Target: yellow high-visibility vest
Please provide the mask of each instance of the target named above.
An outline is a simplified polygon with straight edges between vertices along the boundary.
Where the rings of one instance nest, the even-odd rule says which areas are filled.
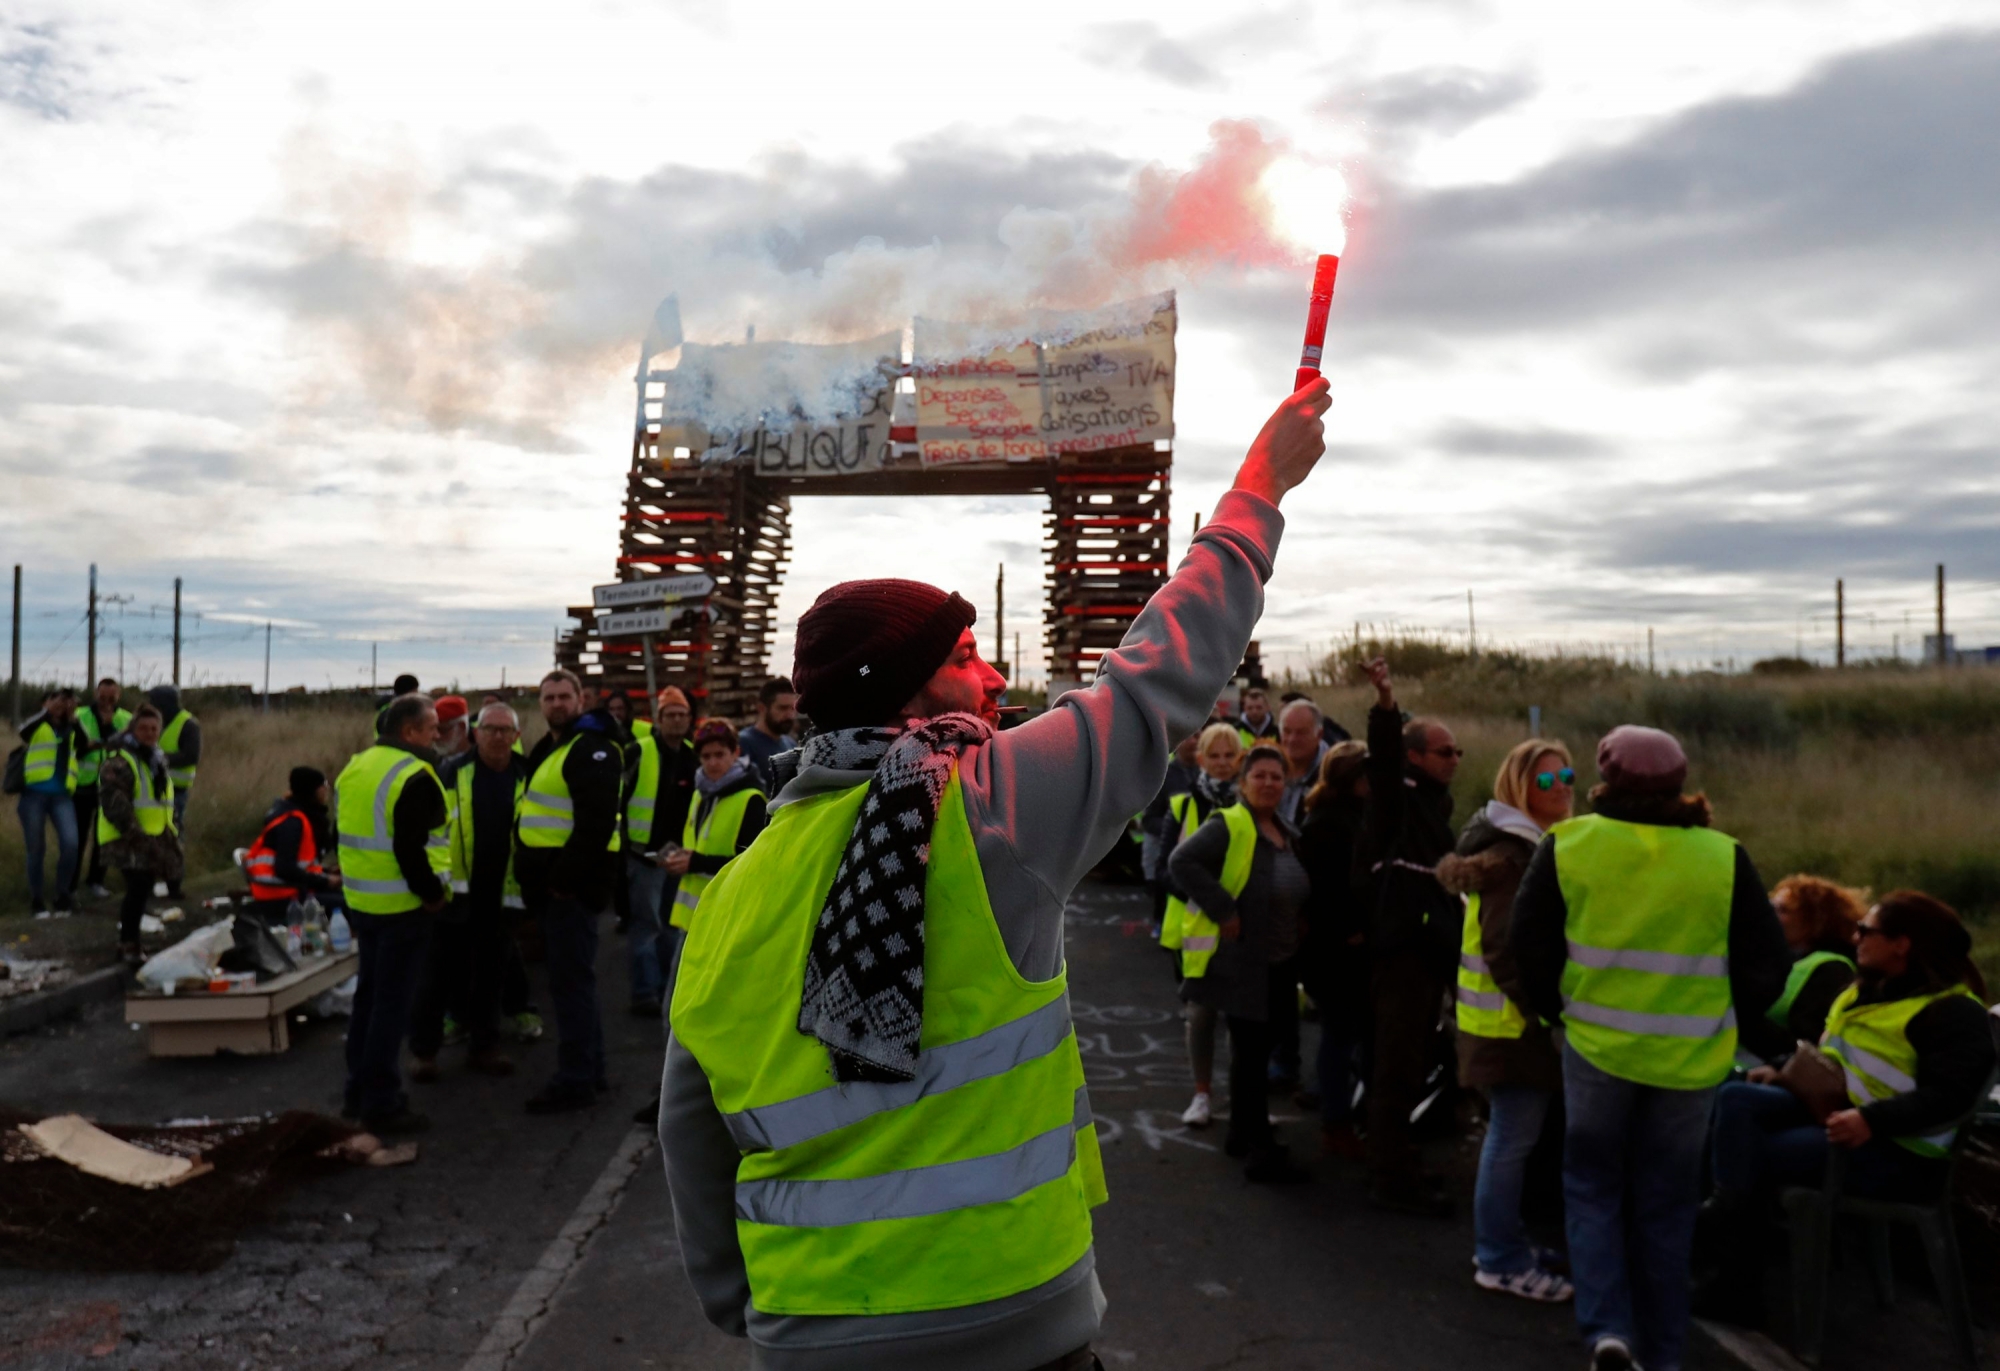
[[[94,709],[87,707],[78,711],[77,727],[88,742],[101,744],[125,731],[131,720],[131,712],[122,708],[114,709],[112,728],[108,734],[103,732]],[[96,785],[105,751],[101,749],[79,758],[77,784],[82,787]]]
[[[749,799],[754,795],[762,799],[762,792],[752,786],[721,797],[702,815],[699,798],[691,805],[683,827],[682,846],[694,854],[734,858]],[[711,875],[690,870],[681,876],[669,915],[670,925],[684,929],[692,928],[692,918],[700,904],[703,892],[713,879]]]
[[[134,775],[133,805],[137,824],[143,834],[154,836],[173,831],[174,786],[170,774],[162,787],[155,789],[151,765],[132,750],[114,743],[106,752],[104,761],[115,754],[124,756]],[[116,841],[124,836],[110,821],[104,807],[100,803],[95,824],[96,840],[100,847]]]
[[[1567,906],[1568,958],[1561,981],[1567,1042],[1600,1071],[1636,1083],[1671,1089],[1703,1089],[1723,1081],[1732,1066],[1738,1035],[1728,976],[1728,937],[1737,848],[1733,839],[1709,829],[1640,824],[1594,815],[1559,822],[1552,828],[1559,885]]]
[[[352,758],[334,783],[343,897],[348,907],[368,914],[393,914],[419,909],[424,901],[410,888],[394,855],[393,817],[396,803],[410,780],[425,774],[444,789],[431,763],[405,750],[377,743]],[[426,840],[428,865],[441,879],[448,878],[450,867],[448,822],[431,831]]]
[[[469,893],[469,879],[473,869],[476,840],[472,801],[475,769],[486,765],[473,754],[455,769],[451,785],[445,787],[448,817],[450,887],[460,897]],[[509,856],[504,876],[502,906],[511,909],[523,909],[524,905],[515,874],[513,853],[515,844],[514,828],[510,821],[507,837]],[[517,775],[513,780],[513,814],[518,819],[526,789],[526,777]]]
[[[1072,1267],[1092,1245],[1091,1208],[1107,1196],[1063,974],[1035,983],[1019,975],[997,931],[955,771],[932,830],[924,912],[924,1017],[916,1077],[907,1083],[834,1083],[825,1046],[799,1031],[803,974],[815,926],[868,789],[865,785],[784,805],[755,845],[717,875],[682,953],[671,1013],[673,1034],[707,1073],[715,1104],[740,1152],[735,1191],[736,1226],[753,1306],[764,1314],[827,1316],[884,1315],[964,1307],[1032,1290]]]
[[[1821,1045],[1826,1055],[1839,1062],[1845,1075],[1849,1100],[1858,1107],[1915,1090],[1918,1054],[1906,1035],[1910,1021],[1933,1003],[1959,995],[1979,1000],[1975,992],[1962,984],[1931,994],[1863,1005],[1858,1004],[1859,983],[1848,986],[1829,1009]],[[1920,1156],[1939,1159],[1949,1154],[1957,1129],[1947,1128],[1931,1134],[1894,1138],[1895,1143]]]
[[[195,717],[188,711],[182,708],[163,729],[159,744],[163,751],[170,754],[178,750],[181,736],[186,724]],[[170,768],[170,776],[177,790],[189,790],[197,777],[198,763]]]
[[[1524,1014],[1504,993],[1493,979],[1485,959],[1479,919],[1481,896],[1475,891],[1466,901],[1457,979],[1456,1020],[1460,1033],[1498,1039],[1515,1039],[1524,1035],[1527,1022]]]
[[[1232,898],[1239,896],[1247,882],[1252,867],[1257,836],[1256,822],[1249,810],[1238,803],[1212,812],[1211,817],[1220,814],[1229,830],[1230,838],[1219,881]],[[1184,905],[1180,942],[1182,976],[1187,979],[1202,978],[1219,945],[1221,925],[1196,905],[1189,901]]]

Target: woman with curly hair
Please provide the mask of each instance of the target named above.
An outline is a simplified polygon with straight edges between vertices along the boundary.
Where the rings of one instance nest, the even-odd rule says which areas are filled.
[[[1771,893],[1771,901],[1794,959],[1784,989],[1763,1016],[1749,1018],[1738,1024],[1741,1045],[1768,1062],[1788,1056],[1797,1042],[1818,1043],[1831,1004],[1855,979],[1854,947],[1856,930],[1866,914],[1866,893],[1812,875],[1794,874],[1780,881]]]

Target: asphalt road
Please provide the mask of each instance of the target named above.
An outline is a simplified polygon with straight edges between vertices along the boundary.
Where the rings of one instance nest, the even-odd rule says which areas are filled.
[[[449,1048],[442,1082],[413,1089],[436,1123],[415,1166],[338,1174],[305,1184],[243,1237],[230,1261],[207,1275],[0,1272],[0,1367],[285,1368],[303,1371],[534,1371],[744,1367],[745,1350],[702,1320],[681,1272],[657,1149],[629,1116],[651,1091],[662,1058],[658,1024],[623,1015],[622,949],[607,936],[601,968],[612,1075],[619,1088],[591,1112],[543,1119],[520,1110],[554,1055],[549,1041],[517,1051],[524,1072],[501,1082],[463,1074]],[[1358,1167],[1318,1156],[1314,1123],[1283,1107],[1283,1130],[1314,1181],[1280,1190],[1249,1185],[1220,1150],[1220,1127],[1195,1135],[1178,1124],[1189,1090],[1171,981],[1142,929],[1145,900],[1127,888],[1087,885],[1069,912],[1072,990],[1113,1196],[1097,1213],[1099,1269],[1111,1306],[1098,1348],[1108,1367],[1366,1369],[1476,1365],[1483,1371],[1582,1366],[1569,1311],[1482,1292],[1471,1281],[1469,1216],[1445,1223],[1392,1216],[1368,1208]],[[10,1102],[124,1122],[338,1107],[341,1023],[305,1024],[286,1057],[150,1062],[112,1003],[84,1019],[0,1044],[0,1095]],[[1446,1138],[1433,1161],[1465,1182],[1474,1143]],[[1687,1366],[1704,1371],[1739,1363],[1698,1334]],[[1843,1364],[1837,1337],[1827,1364]]]

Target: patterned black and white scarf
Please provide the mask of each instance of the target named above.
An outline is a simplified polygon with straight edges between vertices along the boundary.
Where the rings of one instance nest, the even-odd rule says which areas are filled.
[[[799,1031],[825,1044],[839,1081],[903,1082],[914,1078],[923,1019],[924,895],[932,831],[955,759],[966,746],[991,738],[993,727],[974,715],[958,713],[927,719],[907,729],[871,728],[836,730],[814,736],[799,749],[796,766],[874,771],[859,815],[813,934],[805,974]]]

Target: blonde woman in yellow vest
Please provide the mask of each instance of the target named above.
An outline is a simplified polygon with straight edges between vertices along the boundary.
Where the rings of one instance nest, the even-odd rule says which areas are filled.
[[[1520,1210],[1526,1167],[1562,1083],[1560,1058],[1548,1027],[1529,1017],[1507,990],[1519,987],[1506,945],[1514,898],[1525,869],[1549,829],[1572,815],[1574,776],[1570,752],[1560,740],[1529,739],[1510,750],[1495,776],[1494,797],[1464,826],[1455,849],[1436,868],[1440,884],[1466,901],[1455,993],[1459,1084],[1485,1094],[1490,1110],[1475,1182],[1475,1281],[1482,1288],[1537,1301],[1561,1302],[1573,1294],[1570,1282],[1550,1268],[1553,1256],[1531,1245]]]
[[[1322,451],[1326,385],[1317,381],[1283,402],[1255,443],[1232,489],[1087,684],[1017,728],[998,729],[1003,679],[980,659],[971,603],[923,582],[883,579],[834,585],[798,620],[793,680],[818,733],[775,759],[770,826],[707,887],[680,958],[659,1127],[680,1247],[699,1301],[712,1323],[754,1343],[753,1365],[910,1371],[977,1365],[985,1371],[1088,1367],[1103,1308],[1090,1212],[1107,1194],[1067,981],[1063,912],[1073,890],[1158,790],[1172,741],[1185,736],[1243,658],[1280,528],[1276,499],[1306,476]]]
[[[1191,790],[1168,801],[1168,816],[1175,826],[1175,846],[1191,837],[1212,814],[1237,802],[1236,783],[1245,752],[1232,723],[1208,723],[1197,739],[1196,759],[1198,770]],[[1168,899],[1162,925],[1160,944],[1176,956],[1180,979],[1202,977],[1218,945],[1216,925],[1197,909],[1191,909],[1171,876],[1171,847],[1168,853]],[[1190,1127],[1206,1127],[1212,1120],[1211,1087],[1218,1015],[1208,1004],[1190,999],[1184,1005],[1185,1035],[1196,1094],[1181,1117]]]
[[[1737,1021],[1764,1012],[1784,983],[1790,957],[1757,869],[1736,840],[1714,830],[1706,796],[1682,794],[1689,762],[1677,739],[1657,729],[1626,724],[1600,739],[1590,815],[1558,823],[1537,850],[1517,890],[1508,940],[1526,1013],[1563,1026],[1565,1224],[1578,1325],[1596,1371],[1678,1371],[1685,1343],[1703,1147],[1714,1095],[1734,1064]]]
[[[703,891],[731,860],[749,847],[767,823],[766,799],[757,772],[741,754],[739,736],[727,720],[707,719],[698,726],[692,739],[699,768],[695,778],[695,797],[688,810],[679,849],[669,854],[663,865],[678,880],[670,910],[670,926],[685,931],[693,926]]]
[[[1181,985],[1184,1000],[1205,1005],[1226,1018],[1231,1040],[1229,1155],[1249,1158],[1244,1175],[1253,1182],[1284,1183],[1307,1179],[1278,1140],[1269,1120],[1269,1075],[1274,1005],[1296,992],[1310,881],[1295,849],[1296,832],[1278,816],[1287,778],[1285,758],[1278,748],[1260,745],[1249,752],[1239,786],[1239,804],[1217,811],[1170,858],[1170,873],[1202,914],[1198,926],[1216,926],[1220,945],[1201,976],[1189,975]]]

